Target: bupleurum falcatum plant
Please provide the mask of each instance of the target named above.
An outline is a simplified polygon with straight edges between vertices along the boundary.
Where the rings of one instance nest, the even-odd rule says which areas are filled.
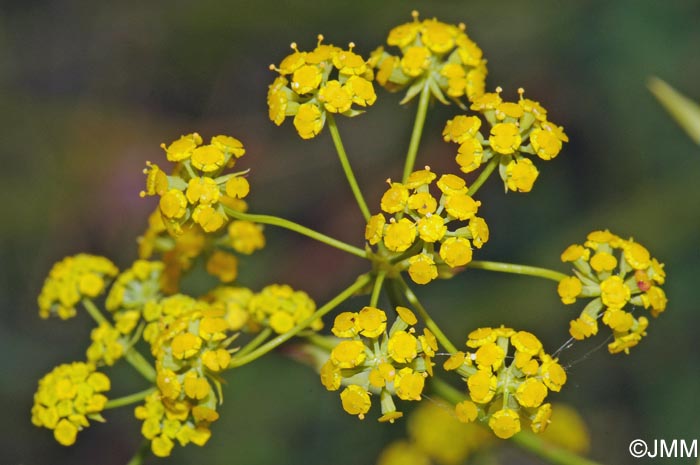
[[[568,138],[562,127],[553,122],[545,108],[522,90],[486,92],[486,59],[462,26],[414,16],[413,20],[390,30],[386,43],[364,58],[351,43],[345,48],[326,43],[322,35],[307,49],[293,43],[291,53],[274,66],[267,97],[270,120],[280,126],[289,117],[302,140],[312,138],[327,128],[367,228],[356,233],[365,246],[354,246],[282,218],[247,212],[252,164],[240,139],[217,134],[207,140],[194,131],[161,146],[171,164],[166,169],[146,161],[144,197],[155,197],[158,203],[138,244],[138,260],[121,272],[108,258],[84,254],[67,257],[52,267],[38,299],[41,318],[70,319],[84,309],[95,321],[83,360],[57,366],[39,381],[31,414],[34,425],[49,429],[61,445],[74,445],[82,429],[106,419],[111,408],[130,406],[148,445],[130,463],[140,463],[149,448],[158,457],[168,457],[175,446],[204,445],[214,431],[224,393],[222,383],[232,370],[254,362],[292,339],[308,356],[298,357],[318,370],[323,387],[339,394],[341,406],[350,415],[394,424],[412,404],[430,402],[439,397],[453,405],[452,416],[464,423],[486,426],[489,436],[508,440],[556,464],[593,463],[534,436],[545,431],[552,415],[551,397],[566,387],[567,374],[560,350],[546,349],[536,335],[495,320],[490,327],[475,328],[453,343],[439,327],[440,314],[427,311],[415,290],[437,279],[452,279],[468,268],[522,274],[555,281],[563,304],[575,307],[569,328],[561,328],[562,339],[586,340],[607,326],[609,353],[627,353],[645,337],[650,320],[666,310],[664,266],[640,243],[606,230],[595,230],[560,255],[571,274],[530,266],[475,260],[489,248],[488,206],[478,199],[479,189],[497,169],[505,192],[525,193],[531,191],[539,174],[537,166],[558,156]],[[239,259],[265,247],[265,226],[284,228],[366,260],[368,270],[328,302],[318,305],[304,292],[276,282],[256,290],[237,285]],[[403,105],[419,100],[401,178],[389,178],[379,205],[368,206],[355,178],[339,132],[336,116],[357,117],[377,103],[379,86],[391,92],[404,92]],[[458,112],[444,124],[442,139],[457,145],[452,173],[436,173],[428,166],[414,168],[430,102],[449,104]],[[147,382],[144,390],[119,398],[110,397],[109,367],[126,360]],[[182,278],[199,268],[211,275],[211,288],[202,295],[190,295]],[[368,297],[361,309],[349,307],[345,300],[357,295]]]

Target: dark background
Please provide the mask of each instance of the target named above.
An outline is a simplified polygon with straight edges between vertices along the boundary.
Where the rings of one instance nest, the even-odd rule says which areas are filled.
[[[130,408],[109,412],[109,423],[84,430],[73,448],[58,446],[49,431],[32,427],[29,412],[38,379],[57,364],[83,358],[91,321],[84,315],[69,322],[39,320],[35,298],[52,263],[67,255],[84,252],[106,255],[125,268],[136,256],[135,242],[155,201],[139,199],[145,160],[165,161],[158,145],[197,129],[205,138],[222,132],[242,139],[248,151],[240,166],[252,168],[251,211],[285,216],[360,246],[364,226],[339,166],[327,130],[315,140],[301,141],[289,120],[279,129],[268,120],[264,96],[274,76],[266,67],[286,55],[291,41],[310,49],[319,31],[339,46],[353,40],[364,56],[385,40],[390,27],[409,21],[411,8],[447,22],[464,22],[489,61],[488,89],[501,85],[511,99],[519,85],[548,109],[551,120],[564,126],[572,141],[553,162],[536,162],[541,172],[532,194],[505,194],[496,177],[478,194],[493,237],[476,257],[567,269],[558,260],[562,250],[596,228],[609,228],[622,236],[633,236],[666,264],[669,310],[650,324],[648,337],[628,355],[610,356],[604,348],[586,355],[601,339],[571,348],[561,358],[582,361],[569,369],[569,382],[557,398],[577,406],[592,431],[593,457],[609,464],[638,463],[627,456],[631,439],[700,439],[697,394],[700,390],[697,295],[700,151],[658,106],[644,86],[650,74],[660,77],[700,101],[700,4],[695,1],[480,1],[226,2],[3,1],[0,8],[0,200],[0,355],[0,447],[3,464],[125,464],[140,442],[140,427]],[[402,423],[387,427],[368,419],[362,422],[342,412],[337,393],[327,393],[312,371],[275,355],[229,374],[222,414],[206,447],[175,448],[169,464],[372,464],[384,442],[404,434]],[[453,340],[462,340],[476,326],[504,324],[536,332],[551,351],[565,341],[568,322],[582,306],[562,306],[551,282],[475,270],[418,290],[421,299]],[[241,282],[257,289],[268,283],[287,282],[322,302],[349,284],[366,263],[286,232],[267,228],[269,247],[244,262]],[[378,103],[365,115],[338,123],[371,209],[376,212],[386,177],[399,178],[416,103],[398,107],[399,96],[380,91]],[[456,107],[434,106],[428,118],[417,165],[430,164],[435,171],[454,170],[455,146],[443,142],[439,134],[446,120],[456,114]],[[126,366],[111,371],[114,397],[145,387]],[[536,463],[511,452],[503,463]]]

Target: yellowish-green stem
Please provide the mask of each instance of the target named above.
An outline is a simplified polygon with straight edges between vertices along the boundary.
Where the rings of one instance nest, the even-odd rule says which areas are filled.
[[[386,275],[386,271],[379,271],[375,279],[369,305],[372,307],[377,307],[377,305],[381,289]]]
[[[474,260],[467,265],[467,268],[481,269],[491,271],[532,276],[552,280],[558,282],[569,276],[566,274],[545,268],[523,265],[489,261],[482,261]]]
[[[472,196],[476,194],[476,193],[489,177],[498,165],[500,156],[494,155],[470,187],[468,191],[468,195]]]
[[[245,355],[260,346],[270,335],[272,331],[271,328],[267,327],[260,331],[256,336],[256,337],[238,351],[236,352],[236,356],[241,357]]]
[[[334,116],[330,113],[327,113],[327,120],[329,129],[344,172],[353,194],[366,222],[370,217],[370,212],[356,179],[342,142]]]
[[[255,350],[245,355],[241,356],[234,355],[230,363],[229,368],[239,367],[251,362],[266,354],[293,337],[316,320],[324,316],[365,286],[373,279],[369,274],[363,274],[350,286],[317,310],[314,314],[302,321],[289,331],[270,340],[266,343]]]
[[[450,341],[444,333],[430,316],[403,278],[400,275],[396,280],[409,303],[411,304],[423,319],[427,328],[434,333],[435,336],[442,346],[451,353],[459,352],[454,344]]]
[[[130,347],[126,352],[124,357],[127,362],[135,369],[146,379],[151,382],[155,382],[156,376],[155,370],[151,364],[144,358],[142,354],[135,349],[136,348]]]
[[[599,463],[585,458],[558,446],[548,442],[532,433],[524,430],[509,439],[510,441],[522,449],[532,454],[541,458],[554,465],[600,465]],[[436,394],[452,404],[456,404],[467,399],[464,394],[437,377],[431,378],[431,385],[432,389]]]
[[[156,390],[155,386],[145,390],[137,392],[133,394],[114,399],[109,400],[105,405],[104,409],[109,409],[116,408],[132,404],[140,401],[144,399]]]
[[[155,382],[156,373],[153,367],[134,347],[130,347],[126,352],[124,356],[125,360],[146,379],[151,382]],[[107,319],[103,315],[95,304],[89,299],[86,298],[82,300],[83,305],[89,314],[98,325],[105,324],[111,325]]]
[[[82,301],[84,307],[88,313],[98,325],[104,324],[105,323],[109,324],[108,320],[104,316],[97,306],[89,299],[85,298]]]
[[[409,145],[404,166],[402,180],[405,183],[414,168],[417,154],[421,139],[430,99],[430,87],[427,78],[424,82],[420,95],[419,101]]]
[[[272,225],[284,228],[298,233],[343,251],[362,258],[368,258],[364,250],[328,236],[306,227],[285,219],[269,215],[249,214],[234,210],[224,206],[224,210],[230,217],[241,220],[264,224]]]

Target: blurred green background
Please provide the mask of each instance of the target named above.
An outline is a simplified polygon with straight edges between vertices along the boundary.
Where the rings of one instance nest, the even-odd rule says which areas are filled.
[[[337,45],[353,41],[364,56],[385,40],[390,27],[409,21],[412,8],[447,22],[466,22],[468,34],[481,46],[489,63],[488,89],[501,85],[512,99],[519,85],[549,110],[551,120],[564,126],[572,141],[555,161],[538,163],[541,173],[532,194],[505,194],[494,177],[479,194],[493,237],[476,257],[566,269],[559,261],[561,251],[593,229],[606,228],[639,241],[666,265],[669,310],[650,325],[648,337],[628,355],[609,356],[605,349],[586,354],[597,342],[577,346],[561,355],[565,361],[581,361],[570,368],[568,385],[557,398],[577,406],[593,433],[592,457],[608,464],[637,463],[626,452],[632,438],[700,439],[697,287],[700,221],[700,151],[667,116],[645,88],[647,76],[657,75],[696,100],[700,100],[700,4],[696,1],[435,1],[249,2],[185,1],[117,2],[16,0],[0,5],[0,98],[2,219],[0,223],[0,397],[3,464],[125,464],[140,442],[140,427],[130,408],[109,412],[109,423],[89,427],[71,449],[58,446],[49,431],[32,427],[29,412],[37,380],[57,364],[83,358],[91,321],[84,315],[69,322],[39,320],[35,298],[53,261],[81,251],[109,256],[122,268],[136,256],[135,240],[155,202],[138,198],[145,160],[165,161],[158,145],[196,129],[206,138],[220,132],[241,138],[248,151],[240,166],[251,167],[251,211],[285,216],[360,246],[364,227],[338,163],[327,131],[313,141],[300,141],[289,120],[280,129],[268,121],[264,95],[274,76],[266,67],[287,54],[290,41],[311,48],[319,31]],[[168,464],[371,464],[386,441],[404,435],[404,425],[383,426],[369,419],[362,422],[342,412],[337,393],[327,393],[312,371],[275,354],[230,374],[221,420],[213,426],[213,436],[206,448],[176,448]],[[565,341],[568,322],[581,306],[563,307],[551,282],[475,270],[418,290],[419,296],[453,340],[462,340],[475,326],[503,324],[537,332],[551,351]],[[241,281],[258,289],[271,282],[286,282],[323,302],[348,284],[366,265],[359,260],[283,231],[267,228],[269,247],[243,264]],[[416,103],[398,107],[399,96],[380,91],[378,103],[364,116],[339,122],[352,162],[374,212],[387,177],[399,177]],[[454,146],[443,143],[439,131],[458,108],[435,106],[429,114],[418,165],[430,164],[435,171],[454,170]],[[112,370],[114,397],[143,388],[142,381],[124,367]],[[501,463],[533,464],[542,462],[512,450],[501,457]]]

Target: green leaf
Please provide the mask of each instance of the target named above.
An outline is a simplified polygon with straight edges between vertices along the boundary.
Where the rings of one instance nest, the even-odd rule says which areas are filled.
[[[700,105],[694,102],[678,92],[672,87],[662,80],[653,76],[648,82],[648,87],[653,94],[676,121],[686,132],[696,144],[700,144]]]

